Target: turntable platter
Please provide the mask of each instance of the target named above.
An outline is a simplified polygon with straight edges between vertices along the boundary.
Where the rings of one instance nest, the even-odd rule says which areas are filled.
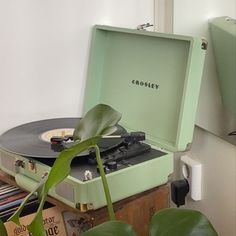
[[[59,133],[65,135],[72,135],[73,131],[80,119],[78,118],[58,118],[54,119],[43,120],[32,122],[15,127],[4,133],[0,137],[0,148],[1,148],[12,153],[27,157],[40,158],[56,158],[60,152],[54,150],[51,148],[50,137],[59,135]],[[100,140],[99,145],[101,153],[115,147],[119,145],[124,139],[110,139]],[[120,134],[127,133],[125,129],[118,124],[117,131],[113,134]],[[86,155],[89,153],[85,152],[80,155]]]

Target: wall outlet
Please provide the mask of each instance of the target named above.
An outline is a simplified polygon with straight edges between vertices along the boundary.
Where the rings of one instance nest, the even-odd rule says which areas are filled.
[[[190,195],[193,200],[198,201],[202,199],[202,164],[186,155],[181,157],[181,166],[182,176],[188,181],[189,185]]]

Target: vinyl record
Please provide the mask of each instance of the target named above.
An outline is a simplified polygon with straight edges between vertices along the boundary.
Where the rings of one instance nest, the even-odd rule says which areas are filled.
[[[23,156],[27,157],[40,158],[56,158],[61,150],[55,150],[55,148],[52,148],[50,141],[51,136],[70,135],[74,132],[73,131],[80,119],[78,118],[57,118],[55,119],[41,120],[21,125],[14,128],[4,133],[0,137],[0,148],[9,152]],[[99,142],[99,145],[101,152],[111,149],[120,144],[124,139],[104,139]],[[119,134],[126,133],[126,130],[122,127],[118,125],[117,130],[114,134]],[[86,156],[86,152],[81,154]]]

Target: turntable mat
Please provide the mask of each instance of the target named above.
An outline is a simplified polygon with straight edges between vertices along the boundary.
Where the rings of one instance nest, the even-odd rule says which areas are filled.
[[[80,119],[78,118],[57,118],[55,119],[41,120],[21,125],[11,129],[0,136],[0,148],[9,152],[23,156],[29,157],[40,158],[55,158],[58,156],[59,152],[54,151],[51,147],[51,143],[46,141],[42,140],[41,135],[46,132],[57,129],[71,129],[75,128]],[[115,147],[121,143],[124,139],[104,139],[99,142],[100,151],[103,152]],[[118,125],[117,130],[114,134],[126,133],[125,129]],[[86,152],[80,155],[87,155],[88,153]]]

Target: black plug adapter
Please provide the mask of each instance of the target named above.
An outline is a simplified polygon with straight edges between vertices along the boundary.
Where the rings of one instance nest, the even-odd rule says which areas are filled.
[[[185,198],[187,194],[189,191],[189,184],[187,180],[185,179],[181,179],[183,180],[177,180],[172,182],[171,185],[171,198],[172,200],[177,206],[178,207],[185,204]]]

